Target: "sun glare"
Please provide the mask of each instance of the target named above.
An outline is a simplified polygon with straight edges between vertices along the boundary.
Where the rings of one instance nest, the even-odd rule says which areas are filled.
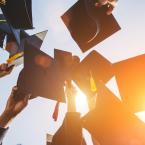
[[[139,118],[139,119],[145,123],[145,110],[144,112],[139,112],[134,114]]]
[[[76,108],[77,112],[80,112],[82,116],[83,116],[89,112],[89,109],[87,101],[87,97],[80,89],[73,81],[73,84],[75,87],[77,91],[76,100]],[[87,145],[93,145],[92,138],[90,134],[87,130],[83,129],[83,135]]]
[[[73,84],[76,88],[77,92],[76,99],[76,108],[77,112],[80,112],[83,117],[87,112],[88,114],[89,108],[88,107],[87,98],[85,94],[81,91],[77,85],[73,82]]]

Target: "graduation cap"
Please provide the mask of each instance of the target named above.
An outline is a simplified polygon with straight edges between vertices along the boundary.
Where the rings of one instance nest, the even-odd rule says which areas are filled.
[[[71,7],[62,17],[62,18],[64,22],[71,34],[71,35],[76,42],[84,53],[86,51],[88,50],[96,45],[106,39],[113,34],[119,30],[120,30],[120,27],[112,14],[111,15],[107,15],[106,12],[108,8],[106,7],[108,6],[96,7],[95,5],[96,1],[94,0],[90,1],[86,0],[79,0],[76,4]]]
[[[12,25],[13,28],[18,29],[31,29],[33,28],[32,19],[32,0],[16,0],[10,1],[12,0],[7,0],[6,4],[2,6],[1,7],[3,13],[7,20],[10,25]]]
[[[105,87],[103,83],[99,83],[99,94],[98,96],[95,110],[94,110],[90,112],[82,119],[83,121],[83,127],[87,129],[96,140],[102,145],[144,145],[145,143],[145,124],[141,121],[133,114],[129,111],[125,105]]]
[[[61,96],[62,91],[61,90],[60,96],[56,96],[57,92],[56,90],[55,92],[54,84],[51,83],[51,79],[55,79],[54,77],[52,78],[51,76],[53,73],[53,69],[49,69],[55,67],[51,67],[54,65],[53,58],[52,58],[46,54],[35,47],[31,44],[27,42],[25,43],[24,58],[24,68],[20,74],[19,77],[17,86],[18,86],[20,92],[23,93],[23,92],[25,93],[32,92],[30,93],[34,96],[33,97],[41,96],[44,97],[48,97],[48,96],[53,98],[58,97],[63,97]],[[56,85],[57,87],[57,83],[56,81]],[[50,80],[50,82],[47,81]],[[53,91],[52,89],[53,88]]]
[[[90,97],[95,95],[97,91],[97,85],[98,81],[102,80],[105,83],[113,76],[112,71],[112,64],[105,58],[102,55],[95,51],[93,51],[88,55],[86,56],[78,66],[74,72],[73,75],[73,79],[78,86],[82,89],[87,96]]]
[[[48,30],[46,30],[35,34],[31,36],[28,36],[28,34],[23,32],[21,35],[22,38],[20,39],[23,39],[25,41],[26,40],[34,46],[38,48],[39,50],[47,34]],[[24,41],[23,45],[25,43]]]
[[[3,14],[0,14],[0,31],[2,31],[6,33],[10,33],[11,31],[9,25],[8,25],[6,20]]]
[[[11,30],[4,17],[3,14],[0,14],[0,46],[2,49],[4,45],[4,41],[6,37],[6,34],[11,33]]]
[[[71,56],[73,55],[69,52],[64,51],[55,49],[54,52],[54,57],[58,65],[58,66],[63,74],[65,73],[65,77],[69,80],[72,80],[73,76],[73,74],[76,70],[80,61],[79,57],[75,56]]]
[[[31,36],[29,35],[25,31],[21,31],[21,44],[17,51],[15,55],[9,58],[7,61],[10,66],[13,65],[17,66],[23,63],[23,61],[24,47],[25,41],[27,41],[37,48],[40,49],[41,45],[42,45],[43,41],[44,40],[47,33],[47,29],[46,31],[43,31],[35,34]]]
[[[0,31],[0,47],[3,48],[5,36],[5,33]]]
[[[11,42],[15,41],[18,45],[19,47],[20,45],[20,40],[21,42],[20,35],[20,29],[17,29],[13,28],[11,24],[8,24],[3,14],[0,14],[0,21],[1,19],[2,23],[0,23],[0,30],[1,34],[5,35],[6,37],[6,34],[8,38],[7,39],[8,44],[10,42]],[[5,39],[1,40],[4,41],[4,40]],[[3,45],[2,43],[1,45]]]
[[[23,93],[28,93],[28,92],[32,93],[33,98],[38,97],[36,96],[41,96],[49,99],[56,100],[60,102],[64,102],[65,101],[64,96],[65,98],[64,91],[64,83],[68,76],[65,67],[63,66],[67,64],[63,63],[66,61],[60,61],[65,58],[60,57],[62,56],[66,56],[66,58],[68,58],[67,55],[71,57],[71,53],[70,53],[63,51],[55,50],[55,57],[54,59],[43,52],[30,43],[29,44],[26,40],[24,54],[24,68],[20,74],[19,77],[18,82],[19,94],[25,92]]]
[[[114,64],[114,71],[118,85],[119,90],[122,97],[123,102],[127,105],[131,112],[139,112],[145,110],[145,101],[144,103],[145,97],[145,67],[144,69],[145,61],[145,54],[143,55],[142,55],[132,58]]]

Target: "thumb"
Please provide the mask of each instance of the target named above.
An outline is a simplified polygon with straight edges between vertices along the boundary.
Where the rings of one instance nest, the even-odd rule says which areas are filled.
[[[32,95],[30,93],[26,95],[25,94],[24,100],[24,102],[27,106],[28,101]]]
[[[9,96],[14,97],[18,89],[17,85],[16,87],[15,85],[12,89],[11,95]]]

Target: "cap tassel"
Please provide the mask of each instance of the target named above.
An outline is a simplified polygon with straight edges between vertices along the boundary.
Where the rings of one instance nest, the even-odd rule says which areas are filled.
[[[92,75],[91,70],[90,73],[91,77],[90,75],[90,81],[91,91],[93,92],[97,92],[97,89],[95,81]]]
[[[52,118],[53,116],[54,121],[57,121],[58,117],[59,109],[60,102],[57,102],[55,106],[54,112]]]

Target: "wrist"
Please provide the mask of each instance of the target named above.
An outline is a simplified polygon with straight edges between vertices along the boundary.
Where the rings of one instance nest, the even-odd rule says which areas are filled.
[[[0,117],[0,127],[5,128],[7,128],[12,120],[13,118],[12,114],[10,112],[6,111],[4,111]]]
[[[76,112],[76,107],[75,100],[75,96],[68,98],[68,112]]]

